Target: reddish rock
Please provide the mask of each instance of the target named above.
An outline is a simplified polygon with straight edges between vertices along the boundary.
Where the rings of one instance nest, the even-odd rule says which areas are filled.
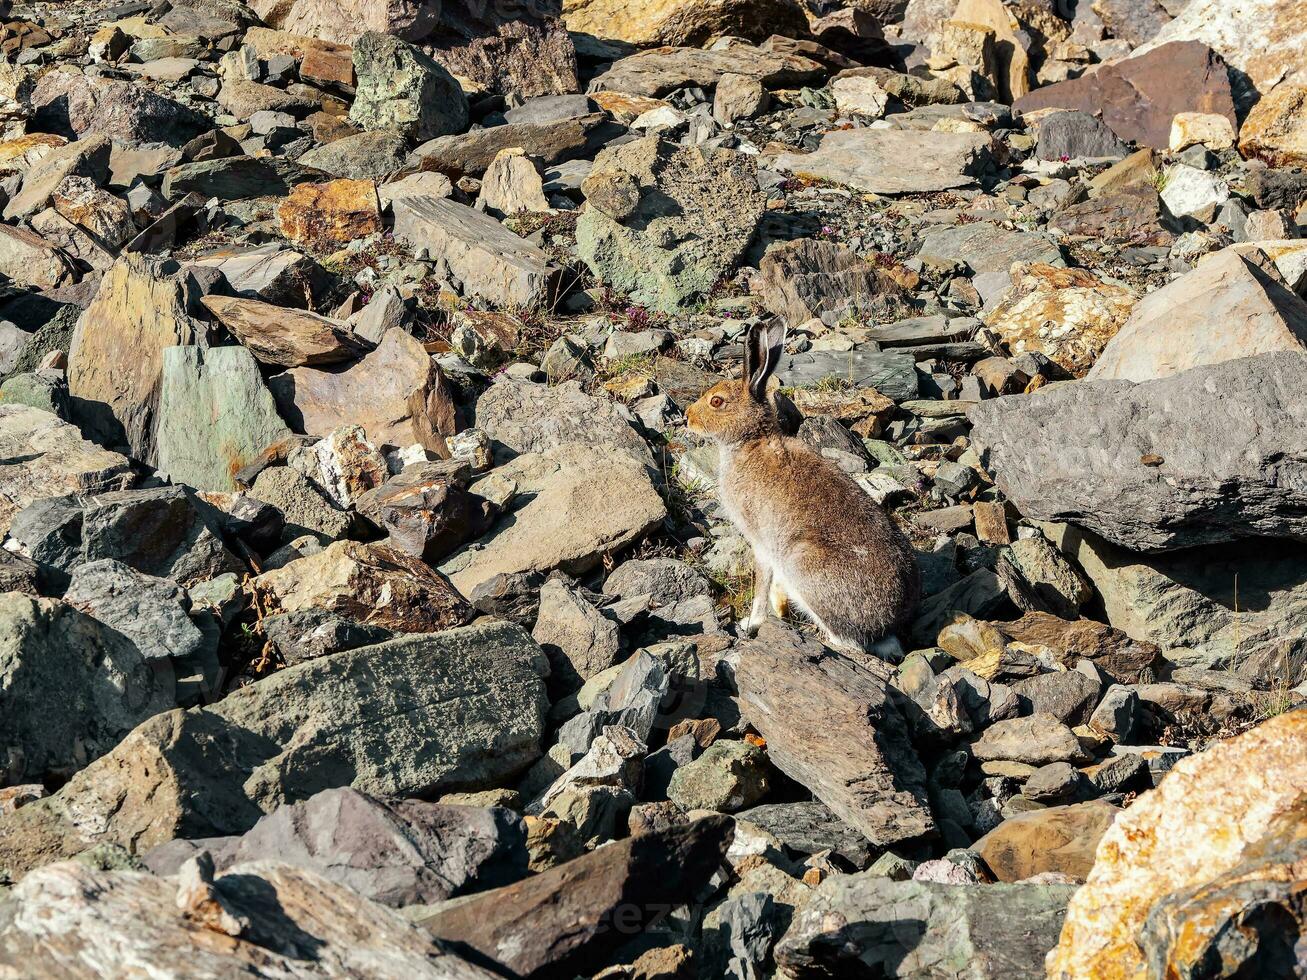
[[[382,224],[375,182],[368,180],[339,179],[320,184],[302,184],[294,188],[278,209],[278,218],[283,235],[291,241],[318,251],[330,251],[354,240],[367,237],[381,230]]]
[[[1022,113],[1050,107],[1077,110],[1100,116],[1105,124],[1121,139],[1167,151],[1173,117],[1180,112],[1198,112],[1223,115],[1237,126],[1225,61],[1204,44],[1186,41],[1166,44],[1147,53],[1102,68],[1092,74],[1036,89],[1015,101],[1014,109]]]

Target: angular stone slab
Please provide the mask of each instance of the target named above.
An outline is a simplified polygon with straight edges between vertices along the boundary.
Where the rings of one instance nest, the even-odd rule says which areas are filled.
[[[416,250],[425,249],[433,256],[443,259],[450,271],[462,283],[464,295],[486,300],[499,306],[533,308],[546,301],[557,272],[544,251],[509,231],[494,218],[451,200],[426,197],[397,198],[393,204],[395,238],[405,240]]]
[[[970,133],[947,133],[864,128],[829,132],[823,136],[819,147],[811,153],[781,153],[773,161],[774,169],[824,179],[862,191],[881,194],[925,193],[967,186],[974,183],[972,173],[988,159],[990,139],[987,135]]]
[[[935,826],[926,793],[926,773],[911,743],[909,724],[896,704],[887,680],[891,667],[876,672],[776,622],[767,621],[756,639],[744,645],[735,673],[744,715],[766,740],[770,762],[810,791],[841,819],[881,848],[933,834]]]
[[[1125,381],[1088,381],[980,403],[970,411],[973,444],[1005,494],[1028,519],[1071,522],[1134,551],[1156,552],[1259,536],[1307,538],[1307,355],[1283,351],[1199,367],[1171,377],[1137,384]]]
[[[167,473],[172,480],[202,490],[227,491],[236,489],[235,475],[271,445],[291,435],[263,381],[253,356],[243,346],[207,349],[193,346],[179,347],[164,350],[159,416],[156,437],[159,470]]]

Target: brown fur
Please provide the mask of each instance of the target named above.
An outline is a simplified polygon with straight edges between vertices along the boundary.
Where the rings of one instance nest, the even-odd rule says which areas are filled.
[[[911,545],[882,509],[848,475],[798,440],[782,435],[774,409],[759,397],[780,353],[775,348],[768,358],[764,336],[746,362],[746,378],[716,384],[688,409],[690,431],[715,438],[720,450],[719,497],[729,516],[753,548],[758,577],[750,629],[755,630],[767,613],[768,594],[776,584],[799,608],[819,624],[833,647],[865,651],[901,624],[919,598],[920,575]],[[778,346],[774,332],[770,346]]]

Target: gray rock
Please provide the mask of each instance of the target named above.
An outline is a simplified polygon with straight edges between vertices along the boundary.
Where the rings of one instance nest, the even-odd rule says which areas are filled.
[[[115,491],[84,497],[50,498],[32,503],[15,517],[9,533],[37,560],[65,571],[98,559],[113,558],[144,573],[183,582],[211,578],[227,572],[245,573],[246,567],[223,545],[221,525],[212,509],[179,487],[161,487],[152,489]]]
[[[810,387],[835,379],[857,388],[873,387],[882,394],[897,401],[913,399],[919,395],[918,379],[913,356],[905,352],[856,349],[851,351],[818,351],[782,356],[776,374],[777,382],[783,387]]]
[[[394,130],[407,138],[424,140],[465,130],[469,119],[467,99],[458,83],[445,68],[414,46],[392,35],[368,31],[353,43],[353,61],[356,77],[356,97],[350,111],[350,120],[366,130]]]
[[[1022,587],[1014,598],[1018,605],[1031,611],[1048,612],[1070,621],[1077,618],[1080,610],[1093,596],[1092,586],[1080,571],[1041,535],[1015,540],[1003,553],[1003,560],[1019,577]]]
[[[1071,802],[1077,794],[1084,781],[1081,773],[1068,762],[1059,762],[1040,767],[1030,776],[1022,788],[1022,794],[1028,798],[1049,805],[1054,805]]]
[[[1076,888],[1066,885],[994,884],[976,888],[912,881],[895,881],[866,872],[853,876],[832,876],[819,884],[775,949],[776,962],[798,980],[835,976],[957,977],[963,980],[996,980],[1042,976],[1044,956],[1057,943],[1067,904]]]
[[[519,816],[508,809],[447,805],[423,801],[377,798],[350,788],[327,789],[304,801],[280,807],[260,819],[254,827],[226,847],[218,868],[254,861],[275,861],[310,870],[375,902],[393,907],[431,903],[512,883],[527,874],[526,830]],[[169,873],[169,869],[150,862],[155,873]]]
[[[590,98],[583,94],[543,95],[525,100],[521,105],[504,112],[505,121],[509,124],[527,124],[536,125],[576,118],[594,112],[597,108]]]
[[[989,158],[989,136],[971,133],[946,133],[864,128],[829,132],[824,135],[818,148],[813,153],[780,153],[773,162],[774,169],[818,177],[865,192],[880,194],[926,193],[968,186],[974,183],[973,175]],[[912,166],[904,166],[904,160],[912,160]]]
[[[105,975],[126,975],[136,969],[142,949],[150,950],[151,969],[163,976],[227,976],[265,972],[286,977],[312,977],[324,980],[378,980],[399,975],[418,980],[491,980],[497,975],[456,958],[422,929],[393,912],[313,872],[270,861],[232,866],[225,875],[214,878],[212,861],[196,857],[177,878],[156,876],[136,870],[106,870],[81,862],[65,862],[35,872],[13,890],[13,912],[0,926],[0,969],[23,974],[54,976],[64,965],[94,958]],[[57,920],[70,925],[57,935],[28,923]]]
[[[816,61],[800,56],[773,53],[745,44],[734,44],[717,50],[701,49],[697,47],[665,47],[644,51],[619,59],[591,82],[590,91],[609,91],[653,97],[665,95],[676,89],[690,86],[711,89],[727,74],[737,74],[757,79],[768,87],[790,87],[816,81],[825,74],[824,68]]]
[[[159,468],[175,481],[201,490],[226,491],[236,489],[235,474],[262,454],[264,450],[292,434],[281,419],[271,394],[264,384],[254,357],[244,347],[206,348],[181,345],[164,350],[158,419],[155,434]]]
[[[1053,113],[1038,122],[1038,142],[1035,155],[1042,160],[1093,158],[1124,158],[1130,150],[1105,124],[1088,113],[1077,111]]]
[[[325,610],[314,608],[264,617],[262,622],[264,634],[285,663],[289,665],[343,651],[376,644],[392,638],[392,632],[387,629],[351,620]],[[270,561],[264,565],[265,569],[273,567]]]
[[[759,826],[780,840],[789,850],[801,855],[813,855],[828,851],[847,863],[855,870],[866,868],[871,862],[874,849],[864,836],[843,822],[826,806],[818,801],[766,804],[736,813],[736,818]]]
[[[698,301],[737,262],[752,239],[766,201],[758,183],[755,163],[748,157],[731,151],[676,147],[653,136],[604,150],[581,186],[588,204],[577,223],[577,253],[600,280],[630,297],[634,303],[671,313]]]
[[[1307,411],[1307,354],[1276,353],[1201,367],[1175,377],[1137,384],[1124,381],[1085,382],[1043,390],[1032,395],[985,401],[971,409],[974,443],[1000,487],[1027,518],[1055,521],[1070,520],[1128,548],[1141,551],[1162,551],[1253,536],[1306,537],[1307,527],[1301,516],[1307,507],[1296,458],[1304,454],[1304,415]]]
[[[497,469],[492,478],[512,480],[519,497],[519,506],[478,543],[456,552],[440,568],[464,596],[499,574],[547,572],[557,568],[569,574],[580,574],[594,568],[604,555],[619,551],[658,525],[666,515],[666,505],[652,483],[647,467],[622,450],[567,443],[538,453],[528,453]]]
[[[183,688],[183,680],[196,679],[204,693],[216,696],[220,669],[217,656],[217,631],[211,622],[191,615],[191,602],[185,590],[172,581],[145,574],[112,559],[101,559],[80,566],[73,572],[64,600],[129,639],[147,660],[167,662],[158,665],[160,670],[171,669],[178,681],[177,699],[185,701],[191,694]]]
[[[274,467],[261,471],[250,491],[253,496],[275,507],[283,515],[287,535],[294,536],[311,533],[326,541],[339,539],[345,535],[353,524],[352,516],[338,507],[321,489],[300,472],[289,467]]]
[[[297,161],[300,165],[317,169],[338,178],[380,180],[402,169],[408,154],[408,142],[401,134],[385,129],[348,136],[314,148],[300,156]]]
[[[995,722],[971,745],[973,755],[981,761],[996,760],[1022,762],[1031,765],[1040,766],[1055,762],[1084,760],[1086,754],[1072,731],[1054,716],[1046,714],[1036,714],[1031,716]]]
[[[629,414],[613,400],[588,394],[577,381],[546,385],[508,379],[503,379],[488,388],[477,401],[477,425],[496,443],[511,454],[538,453],[569,444],[622,450],[638,461],[651,464],[653,460],[647,445],[631,424]]]
[[[570,691],[615,663],[622,645],[619,624],[588,601],[581,590],[570,586],[563,579],[551,578],[541,589],[538,615],[532,634],[534,638],[550,656],[552,671],[551,676],[561,689]]]
[[[266,196],[285,196],[288,192],[288,183],[270,162],[250,156],[235,156],[180,164],[168,170],[164,177],[161,193],[170,201],[176,201],[191,193],[198,193],[204,197],[230,201]]]
[[[547,165],[568,161],[580,156],[592,156],[605,144],[624,131],[614,125],[608,113],[597,113],[550,123],[517,123],[489,127],[458,135],[439,137],[418,146],[410,156],[410,166],[480,175],[484,172],[503,149],[518,148]]]
[[[176,705],[171,665],[146,657],[128,637],[62,602],[10,593],[0,594],[0,741],[6,747],[0,777],[6,785],[49,778],[66,778],[113,748],[137,724]]]
[[[1118,743],[1127,743],[1132,736],[1139,717],[1139,697],[1129,686],[1113,685],[1108,689],[1088,720],[1088,726]]]
[[[1007,273],[1014,262],[1045,263],[1060,267],[1066,264],[1059,247],[1053,239],[1039,232],[1007,230],[987,222],[979,221],[934,230],[924,236],[918,256],[962,264],[974,275],[998,272]]]
[[[492,217],[451,200],[431,197],[404,197],[393,200],[394,235],[416,249],[425,249],[433,256],[439,256],[467,296],[486,300],[499,306],[535,308],[546,302],[558,271],[544,251],[512,233]]]
[[[1097,705],[1101,692],[1101,683],[1076,670],[1037,674],[1036,676],[1013,680],[1010,687],[1021,698],[1022,708],[1031,712],[1051,715],[1068,726],[1073,727],[1086,723]]]
[[[200,837],[244,833],[264,814],[332,787],[348,786],[373,795],[419,796],[448,790],[485,788],[509,780],[538,758],[547,705],[542,679],[548,664],[540,649],[519,627],[494,622],[392,641],[287,667],[204,708],[163,713],[139,726],[106,757],[77,774],[57,794],[0,819],[0,844],[15,875],[58,854],[72,855],[98,843],[114,842],[140,853],[177,836]]]
[[[604,592],[625,600],[648,597],[647,613],[661,622],[675,626],[696,626],[709,633],[720,632],[710,583],[704,575],[683,561],[667,558],[634,559],[623,562],[604,582]]]

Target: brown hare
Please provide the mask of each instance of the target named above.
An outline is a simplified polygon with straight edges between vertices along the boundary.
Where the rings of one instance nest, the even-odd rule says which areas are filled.
[[[746,631],[752,636],[768,614],[769,604],[783,616],[787,599],[820,627],[831,647],[853,653],[889,653],[898,646],[891,632],[904,621],[920,595],[920,572],[910,543],[879,506],[848,475],[799,440],[785,436],[767,396],[767,384],[783,350],[785,327],[778,321],[750,328],[746,338],[743,378],[714,385],[687,410],[689,431],[715,439],[719,448],[719,498],[727,514],[752,547],[755,563],[755,594]]]

